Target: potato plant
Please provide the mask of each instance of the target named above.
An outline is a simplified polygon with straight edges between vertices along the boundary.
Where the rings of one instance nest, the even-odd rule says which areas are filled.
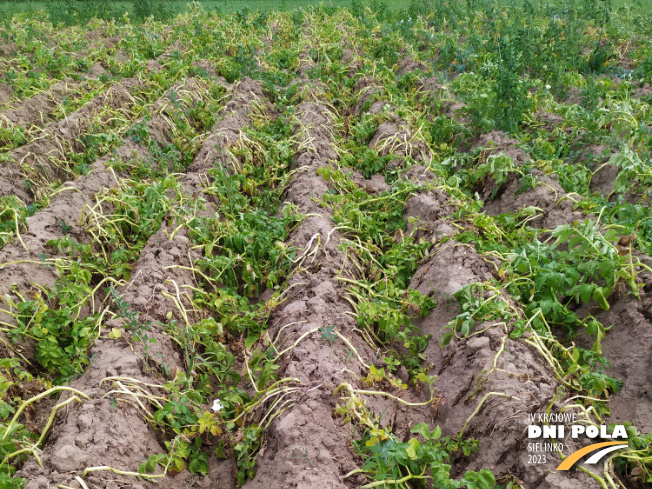
[[[466,2],[412,1],[405,8],[355,1],[351,7],[307,6],[286,12],[243,9],[229,15],[195,3],[176,15],[156,9],[157,2],[137,2],[126,16],[106,2],[51,2],[35,15],[15,14],[0,26],[0,330],[0,487],[34,487],[44,480],[58,487],[105,487],[162,482],[171,487],[259,487],[296,486],[505,489],[538,485],[569,453],[550,452],[546,467],[530,468],[521,461],[520,413],[565,406],[589,425],[627,425],[628,445],[595,470],[582,466],[565,480],[567,487],[638,488],[651,484],[649,402],[639,394],[649,387],[647,367],[652,238],[650,199],[652,136],[650,13],[640,4],[526,2],[509,6],[478,0]],[[133,452],[119,445],[133,435]]]

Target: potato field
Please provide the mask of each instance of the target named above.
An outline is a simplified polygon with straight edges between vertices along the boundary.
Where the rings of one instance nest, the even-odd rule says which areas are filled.
[[[123,18],[54,25],[45,13],[7,17],[0,25],[0,489],[300,488],[639,489],[652,487],[652,11],[642,3],[526,1],[510,8],[484,0],[419,2],[404,10],[353,2],[353,7],[309,6],[287,12],[213,12],[196,3],[167,22]],[[555,469],[575,451],[594,443],[608,442],[619,425],[627,434],[625,445],[594,464],[581,459],[569,471]],[[560,439],[531,438],[528,425],[568,425]],[[600,430],[598,437],[570,437],[571,425]]]

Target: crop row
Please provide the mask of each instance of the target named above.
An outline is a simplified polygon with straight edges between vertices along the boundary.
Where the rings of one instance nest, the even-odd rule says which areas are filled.
[[[442,17],[439,10],[400,19],[383,12],[315,11],[225,18],[194,11],[178,18],[167,44],[190,53],[187,59],[164,58],[165,69],[144,79],[132,77],[133,87],[155,86],[141,98],[129,96],[130,82],[118,81],[72,115],[44,125],[44,141],[52,140],[53,151],[35,166],[29,144],[11,149],[11,162],[28,162],[22,169],[6,166],[7,199],[20,197],[1,257],[7,355],[4,434],[13,440],[2,447],[7,477],[24,462],[20,475],[36,482],[101,487],[139,477],[146,486],[161,478],[174,487],[193,483],[192,474],[203,474],[205,483],[233,484],[272,488],[279,479],[298,486],[464,486],[614,487],[615,477],[636,481],[648,476],[649,411],[639,393],[646,383],[645,363],[615,356],[628,339],[612,312],[631,314],[644,331],[649,278],[647,197],[650,108],[643,77],[635,82],[605,77],[609,56],[595,69],[596,48],[574,65],[538,66],[527,66],[518,50],[541,48],[559,25],[536,11],[525,13],[530,29],[518,36],[520,21],[487,7]],[[568,477],[554,472],[555,460],[533,470],[521,457],[523,413],[570,409],[592,424],[611,418],[629,424],[630,449],[599,473],[584,468]],[[79,172],[61,142],[79,140],[96,119],[115,135],[96,152],[72,148],[92,160]],[[576,22],[563,47],[587,45],[607,35],[605,26],[587,18],[581,30]],[[130,115],[117,117],[105,109],[117,89]],[[209,60],[205,79],[187,78],[196,55]],[[579,104],[563,97],[558,88],[566,82],[585,89]],[[40,406],[36,394],[65,390],[56,406]],[[8,421],[22,399],[29,399],[24,416]],[[32,201],[38,205],[31,218],[16,212]],[[489,19],[495,37],[480,38]],[[36,189],[18,193],[26,176]],[[626,11],[609,25],[633,21]],[[455,72],[437,70],[455,59]],[[75,180],[58,188],[55,178]],[[53,421],[57,425],[41,453]]]

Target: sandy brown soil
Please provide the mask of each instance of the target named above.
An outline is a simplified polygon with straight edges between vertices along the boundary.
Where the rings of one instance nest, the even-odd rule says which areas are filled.
[[[92,400],[72,409],[66,416],[58,416],[53,441],[43,453],[44,468],[28,462],[21,473],[34,481],[26,487],[37,488],[49,482],[62,482],[73,487],[79,487],[73,477],[88,467],[108,465],[122,470],[135,471],[147,457],[166,451],[161,434],[149,426],[141,411],[123,399],[115,408],[107,399],[115,389],[133,388],[134,380],[151,385],[161,385],[161,372],[173,373],[184,366],[184,361],[170,336],[164,333],[162,324],[168,322],[168,312],[178,321],[185,320],[172,298],[178,294],[182,305],[192,311],[186,287],[196,285],[193,273],[178,267],[191,265],[200,255],[198,250],[190,248],[185,225],[177,229],[179,223],[164,225],[149,239],[133,269],[132,278],[127,285],[117,290],[129,307],[138,313],[138,322],[150,325],[145,334],[155,341],[145,351],[141,342],[133,344],[126,338],[97,340],[92,351],[94,367],[71,385],[89,396]],[[227,106],[222,120],[218,122],[183,178],[186,205],[190,213],[193,207],[192,195],[212,165],[206,166],[206,155],[215,149],[215,137],[227,130],[236,131],[247,122],[246,113],[261,92],[258,84],[249,81],[237,85],[233,96],[240,104]],[[209,475],[200,479],[185,471],[175,476],[166,478],[157,485],[147,482],[131,487],[233,487],[232,461],[220,461],[213,455],[209,464]],[[170,107],[169,99],[165,97],[151,107],[154,116],[148,123],[160,145],[168,142],[171,135],[166,129]],[[112,488],[122,481],[134,482],[131,477],[121,477],[109,471],[97,471],[85,479],[94,487]],[[201,82],[188,80],[174,90],[195,92],[205,89]],[[106,328],[125,328],[124,319],[114,318],[106,322]],[[156,387],[145,386],[151,395],[160,392]],[[202,212],[214,212],[209,205]],[[130,440],[128,446],[118,440]]]
[[[547,464],[534,466],[528,463],[527,438],[526,434],[527,414],[544,411],[551,404],[559,382],[539,353],[524,341],[510,339],[504,323],[481,323],[476,325],[471,336],[465,339],[454,338],[443,350],[439,345],[446,326],[460,311],[452,295],[464,286],[491,280],[494,265],[480,256],[472,247],[451,240],[435,246],[431,251],[432,258],[426,261],[414,274],[410,287],[435,298],[438,305],[427,318],[416,321],[423,333],[432,334],[432,339],[425,353],[438,378],[435,385],[442,399],[438,407],[436,421],[446,434],[454,435],[464,428],[466,436],[473,436],[480,440],[479,453],[468,458],[458,459],[453,467],[457,474],[465,470],[478,470],[485,466],[496,467],[496,473],[511,473],[523,482],[525,487],[549,488],[600,487],[582,475],[559,473],[554,470],[559,461],[549,459]],[[443,219],[447,216],[445,196],[425,194],[411,197],[405,217],[417,217],[436,240],[449,235],[454,231]]]
[[[440,395],[437,408],[407,409],[393,402],[387,403],[366,399],[374,408],[389,409],[388,417],[395,433],[406,433],[405,427],[420,421],[441,425],[447,435],[459,432],[476,408],[479,414],[466,426],[467,434],[482,439],[480,454],[456,462],[455,472],[492,466],[500,473],[511,473],[522,479],[527,487],[554,488],[599,487],[584,476],[554,473],[555,459],[534,469],[527,464],[525,426],[527,413],[542,410],[552,401],[558,382],[541,357],[525,343],[509,340],[503,326],[479,325],[488,329],[468,340],[454,341],[443,351],[438,346],[443,326],[457,314],[457,308],[446,300],[463,285],[491,279],[491,267],[470,248],[450,241],[431,252],[434,256],[417,271],[410,286],[426,294],[435,292],[439,305],[429,317],[419,322],[423,332],[432,334],[433,339],[426,353],[438,376],[436,387]],[[261,452],[257,477],[245,486],[259,488],[273,484],[274,478],[280,477],[292,487],[344,487],[342,481],[358,487],[365,479],[343,481],[335,476],[354,467],[346,450],[341,450],[346,436],[332,421],[333,398],[321,392],[331,390],[342,380],[337,346],[330,352],[321,347],[311,334],[294,348],[283,373],[313,387],[281,421],[272,423],[267,443]],[[327,108],[311,102],[299,105],[298,116],[303,123],[317,129],[309,132],[316,152],[299,152],[296,163],[305,169],[290,185],[286,194],[304,212],[319,212],[322,216],[306,219],[293,233],[292,240],[301,249],[312,250],[310,262],[297,270],[290,282],[299,284],[286,303],[277,309],[272,316],[272,334],[285,325],[293,325],[290,332],[300,335],[332,323],[350,338],[364,359],[368,354],[363,343],[359,346],[354,324],[346,313],[351,308],[342,298],[341,284],[333,280],[339,269],[356,276],[336,246],[342,239],[329,220],[327,211],[312,200],[328,190],[328,183],[317,177],[313,172],[337,156],[329,146],[330,131],[318,128],[327,128],[332,118]],[[409,199],[406,217],[415,217],[425,236],[445,236],[450,229],[440,220],[449,213],[445,196],[434,191]],[[295,461],[301,448],[316,460],[313,467]],[[315,245],[316,239],[326,243],[321,246]],[[522,161],[524,156],[518,152],[515,157]],[[367,85],[357,87],[361,92]]]
[[[340,479],[341,473],[356,468],[346,447],[348,429],[340,427],[331,415],[336,403],[331,393],[344,378],[340,369],[344,368],[342,348],[324,349],[317,334],[311,334],[281,363],[286,376],[299,379],[302,388],[295,398],[296,404],[279,420],[270,425],[268,439],[259,458],[259,467],[256,478],[244,486],[252,488],[272,487],[281,477],[289,487],[308,487],[341,488],[347,487]],[[300,249],[311,253],[290,281],[290,285],[297,284],[286,302],[275,311],[271,319],[271,336],[288,323],[298,323],[288,331],[294,339],[311,330],[333,324],[344,333],[350,333],[356,323],[344,313],[351,310],[349,305],[343,298],[343,286],[335,280],[336,271],[345,261],[337,246],[341,239],[328,215],[311,197],[323,195],[328,187],[322,178],[315,171],[337,158],[328,128],[334,117],[325,106],[312,102],[306,102],[297,106],[297,117],[309,131],[299,134],[302,140],[312,139],[312,150],[299,151],[296,158],[296,166],[303,169],[293,181],[287,191],[287,199],[296,204],[302,213],[318,213],[323,216],[305,219],[292,234],[291,241]],[[294,458],[303,446],[315,460],[315,466],[307,470],[305,462]]]
[[[8,104],[14,91],[13,88],[12,88],[4,83],[0,83],[0,105],[3,105]]]
[[[527,414],[544,411],[552,401],[558,382],[538,353],[526,344],[508,338],[503,324],[479,324],[476,328],[478,332],[466,340],[453,339],[444,350],[439,347],[443,327],[458,314],[458,308],[448,298],[464,285],[491,279],[491,267],[481,259],[473,249],[450,241],[435,250],[436,255],[416,272],[410,285],[425,294],[434,291],[439,305],[430,316],[419,323],[421,330],[434,336],[425,354],[438,376],[436,387],[442,396],[437,419],[445,434],[454,434],[460,431],[478,407],[478,412],[466,426],[465,434],[480,439],[479,453],[467,459],[456,461],[455,470],[478,470],[486,466],[496,467],[496,473],[512,473],[524,482],[525,486],[543,488],[600,487],[581,476],[555,473],[554,469],[559,460],[550,460],[548,464],[536,466],[528,464],[527,439],[526,434]]]
[[[622,389],[612,397],[609,403],[611,414],[610,423],[630,422],[644,432],[650,432],[652,420],[652,397],[648,392],[651,379],[648,366],[652,349],[652,314],[649,293],[652,288],[652,277],[646,272],[638,277],[642,280],[639,300],[631,293],[617,292],[609,299],[610,309],[605,311],[595,303],[581,306],[578,311],[580,316],[592,315],[607,328],[611,328],[602,344],[602,352],[612,365],[607,373],[624,382]],[[595,219],[575,209],[576,205],[572,195],[567,195],[553,176],[548,176],[536,171],[537,186],[524,192],[519,190],[519,182],[515,179],[508,182],[498,198],[485,204],[486,213],[490,215],[513,213],[530,206],[536,207],[536,217],[528,221],[528,225],[542,229],[553,229],[559,225],[568,224],[588,218]],[[599,165],[591,181],[591,189],[608,197],[613,193],[613,182],[619,170],[615,165],[599,162],[605,160],[603,147],[591,147],[586,150],[597,160]],[[635,256],[648,266],[652,260],[638,251]],[[578,341],[589,350],[592,345],[588,339],[584,338]]]
[[[553,229],[559,225],[576,221],[583,218],[582,213],[574,210],[575,203],[560,186],[557,179],[543,174],[538,171],[533,172],[537,186],[533,190],[531,187],[524,191],[520,187],[519,179],[511,179],[505,186],[496,200],[488,201],[485,207],[487,214],[492,215],[514,213],[529,207],[536,207],[536,217],[528,221],[529,225],[536,228]]]
[[[363,278],[355,256],[344,251],[349,239],[337,228],[332,210],[319,201],[336,186],[317,172],[339,161],[335,135],[337,118],[368,113],[384,116],[368,146],[383,155],[393,154],[399,167],[411,158],[421,162],[400,177],[421,185],[408,199],[404,217],[409,223],[406,233],[432,245],[408,286],[434,299],[438,306],[426,317],[412,320],[431,340],[425,351],[424,369],[437,377],[434,399],[423,389],[410,388],[399,393],[401,399],[421,405],[409,407],[383,395],[359,395],[367,408],[383,415],[381,424],[406,441],[411,427],[420,422],[441,426],[444,434],[479,438],[479,452],[467,457],[455,452],[451,461],[455,478],[467,471],[491,468],[499,477],[510,476],[532,489],[597,489],[599,484],[579,471],[555,472],[558,457],[536,466],[527,461],[526,415],[547,410],[562,382],[526,336],[510,340],[506,323],[478,323],[468,338],[455,338],[443,348],[439,345],[446,325],[460,312],[453,296],[463,286],[493,280],[496,260],[480,254],[472,247],[450,239],[457,231],[446,219],[456,209],[435,175],[422,167],[432,155],[414,126],[394,113],[395,106],[383,100],[372,100],[382,89],[377,79],[360,77],[353,88],[353,106],[333,108],[322,83],[308,78],[316,63],[305,49],[298,62],[300,102],[292,113],[295,148],[292,177],[282,197],[305,216],[283,245],[295,247],[297,259],[288,280],[284,301],[271,309],[266,336],[279,352],[277,376],[288,381],[263,405],[270,413],[252,412],[247,421],[265,424],[265,435],[257,459],[257,474],[243,486],[252,489],[284,487],[341,489],[359,487],[369,482],[364,475],[345,476],[361,465],[361,458],[351,447],[352,427],[333,411],[348,398],[338,387],[355,388],[379,355],[365,340],[356,321],[344,279]],[[45,489],[55,484],[84,489],[78,478],[89,468],[95,468],[82,477],[89,488],[235,488],[236,463],[231,452],[221,461],[211,449],[208,476],[201,478],[185,470],[164,476],[159,466],[157,483],[100,468],[104,466],[134,473],[148,456],[163,453],[174,434],[155,430],[149,423],[156,406],[139,402],[138,392],[166,399],[163,384],[188,367],[184,353],[167,331],[171,324],[192,324],[208,316],[194,307],[192,293],[200,281],[190,268],[206,251],[191,244],[188,222],[174,219],[178,215],[219,216],[219,200],[200,198],[209,170],[222,166],[235,175],[244,164],[237,154],[256,115],[276,116],[259,83],[247,77],[226,88],[231,97],[183,175],[180,193],[171,196],[175,210],[148,240],[133,266],[130,279],[116,289],[153,342],[147,348],[127,335],[130,326],[111,306],[90,353],[93,362],[88,370],[69,384],[90,398],[60,411],[41,454],[42,466],[31,458],[17,475],[30,479],[26,489]],[[135,141],[126,138],[115,154],[98,159],[89,174],[65,184],[48,206],[29,218],[21,237],[0,252],[0,297],[31,293],[36,285],[51,287],[58,276],[51,262],[68,258],[46,242],[63,236],[61,220],[72,225],[67,232],[82,243],[92,240],[79,216],[85,207],[97,203],[97,195],[121,184],[120,175],[111,168],[115,160],[155,160],[156,156]],[[602,344],[616,376],[627,380],[626,387],[611,401],[612,419],[634,421],[641,429],[652,430],[649,363],[652,325],[652,303],[646,286],[641,303],[627,296],[614,299],[610,311],[586,310],[606,325],[618,323]],[[62,156],[60,146],[74,147],[76,139],[104,106],[127,111],[131,104],[130,91],[141,83],[134,79],[120,82],[63,121],[45,123],[46,137],[12,152],[13,161],[0,169],[0,196],[17,195],[29,202],[33,197],[20,187],[22,165],[38,168],[48,180],[62,176],[51,163],[53,155]],[[529,225],[545,230],[583,217],[555,178],[535,172],[537,187],[523,190],[514,176],[500,187],[488,178],[479,190],[489,216],[535,207],[538,216]],[[174,106],[168,94],[149,108],[148,131],[160,149],[172,143]],[[501,131],[481,135],[469,150],[485,155],[507,154],[520,167],[530,158]],[[359,172],[346,169],[354,184],[374,198],[392,188],[380,174],[366,180]],[[178,93],[195,94],[207,91],[207,83],[191,78],[172,88]],[[160,59],[147,61],[148,72],[159,73],[173,52],[186,49],[177,42]],[[611,168],[605,167],[593,178],[594,191],[608,192]],[[354,49],[343,52],[342,63],[353,77],[361,63]],[[403,58],[397,66],[401,75],[424,69],[425,65]],[[444,92],[443,85],[432,78],[422,81],[423,92]],[[464,106],[451,99],[443,105],[442,114],[452,117]],[[556,115],[538,114],[539,123],[552,127],[564,123]],[[330,345],[321,334],[325,327],[333,327],[339,337]],[[515,301],[505,293],[502,297],[520,315],[524,315]],[[27,358],[33,357],[33,344],[18,347]],[[216,74],[210,63],[196,63],[214,78]],[[241,353],[246,356],[264,343],[264,339]],[[124,332],[120,337],[108,334],[113,327]],[[2,313],[0,320],[11,325],[12,317]],[[407,382],[405,367],[395,375]],[[118,41],[112,38],[104,46],[114,49]],[[631,334],[637,335],[637,345],[629,346]],[[31,112],[19,120],[39,119]],[[580,448],[571,442],[564,453]],[[268,289],[260,300],[272,297]]]
[[[27,229],[21,233],[22,241],[16,240],[0,251],[0,263],[12,264],[0,269],[0,295],[12,294],[14,288],[18,293],[25,294],[32,290],[34,284],[52,288],[57,277],[55,264],[56,260],[65,258],[65,254],[56,248],[46,245],[50,241],[64,237],[61,221],[70,227],[67,231],[70,236],[82,243],[88,243],[92,238],[85,230],[85,223],[80,219],[88,207],[95,207],[98,194],[119,185],[118,175],[107,166],[116,160],[127,161],[133,158],[147,158],[148,150],[130,140],[126,140],[112,155],[108,155],[99,159],[88,174],[73,182],[66,182],[61,190],[53,197],[49,206],[27,219]],[[158,134],[161,139],[169,138],[170,120],[159,114],[148,122],[152,128],[152,133]],[[193,87],[194,81],[188,80],[176,89],[182,89],[186,86]],[[11,323],[14,319],[2,312],[2,321]],[[31,356],[31,349],[28,345],[24,354]]]
[[[20,147],[12,151],[9,156],[10,164],[4,164],[0,169],[0,196],[17,195],[23,202],[30,203],[34,197],[24,189],[25,171],[34,179],[52,180],[66,176],[64,169],[57,166],[56,162],[66,159],[66,150],[80,150],[80,144],[77,139],[86,128],[93,122],[101,123],[103,114],[107,113],[107,107],[117,110],[128,110],[133,101],[129,91],[139,86],[141,82],[135,79],[127,79],[113,86],[61,121],[48,124],[44,129],[44,136],[39,140]]]
[[[7,110],[0,113],[0,123],[7,126],[12,125],[28,129],[34,126],[42,126],[51,120],[51,115],[56,109],[64,98],[75,94],[82,90],[79,83],[70,79],[58,82],[54,85],[46,92],[22,101],[15,106]]]

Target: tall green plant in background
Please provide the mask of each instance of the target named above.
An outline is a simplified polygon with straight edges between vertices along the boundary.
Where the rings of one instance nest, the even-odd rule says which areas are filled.
[[[500,55],[498,74],[495,84],[496,104],[495,124],[497,128],[507,131],[516,131],[524,113],[531,108],[532,104],[531,100],[528,96],[528,90],[529,84],[527,78],[523,78],[523,52],[519,52],[515,40],[509,37],[503,37],[498,42],[498,51]]]
[[[45,10],[50,21],[55,25],[82,25],[94,18],[106,20],[119,20],[126,12],[130,13],[135,20],[141,22],[151,17],[158,21],[164,21],[170,18],[174,12],[169,2],[165,2],[158,0],[134,0],[130,3],[124,2],[113,2],[109,0],[50,0],[45,3]]]
[[[109,20],[118,17],[120,7],[107,0],[96,0],[92,1],[76,0],[54,0],[45,3],[49,19],[53,24],[76,25],[85,23],[94,18]]]

